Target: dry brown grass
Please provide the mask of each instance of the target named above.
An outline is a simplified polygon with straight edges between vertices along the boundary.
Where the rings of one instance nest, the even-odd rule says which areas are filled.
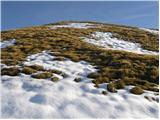
[[[94,78],[93,83],[98,84],[103,83],[107,83],[111,81],[114,81],[118,79],[123,81],[125,83],[117,87],[118,88],[123,88],[124,84],[127,85],[133,85],[142,87],[145,89],[156,91],[154,87],[159,83],[159,74],[158,66],[159,61],[158,56],[146,55],[142,55],[120,51],[106,50],[98,48],[81,40],[79,37],[86,36],[90,36],[94,31],[112,32],[117,33],[113,36],[129,41],[141,43],[142,47],[149,50],[158,51],[158,35],[154,35],[144,31],[138,29],[134,27],[120,26],[108,24],[100,24],[103,26],[100,28],[81,29],[67,28],[63,28],[52,30],[48,27],[49,25],[40,26],[14,30],[8,31],[2,31],[2,41],[5,40],[14,38],[17,41],[15,45],[2,49],[1,59],[3,64],[10,65],[16,65],[20,64],[25,60],[28,55],[35,54],[45,50],[49,50],[53,52],[58,52],[57,56],[59,57],[59,60],[64,60],[64,57],[67,57],[74,61],[84,60],[89,62],[93,65],[97,66],[99,70],[97,73],[92,73],[87,77]],[[147,83],[142,86],[141,83],[136,81],[147,81]],[[68,76],[64,73],[56,73],[59,74],[63,74],[65,78]],[[64,24],[65,22],[60,23],[55,24]],[[153,82],[155,85],[151,86]],[[39,70],[44,70],[40,68]],[[116,89],[116,86],[114,85],[115,89]]]

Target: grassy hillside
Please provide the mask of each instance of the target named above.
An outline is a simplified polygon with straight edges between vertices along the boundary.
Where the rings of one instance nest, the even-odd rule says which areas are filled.
[[[141,44],[142,48],[154,51],[158,51],[159,46],[159,39],[157,34],[153,34],[146,31],[141,30],[135,27],[124,26],[108,24],[92,22],[86,22],[88,23],[92,23],[97,25],[99,27],[86,29],[66,28],[50,29],[50,26],[55,25],[66,24],[70,22],[62,22],[33,27],[31,27],[1,32],[2,41],[12,39],[16,39],[16,44],[2,49],[1,54],[2,63],[9,65],[21,65],[28,55],[39,53],[45,50],[49,50],[53,52],[57,52],[56,56],[67,57],[74,61],[78,61],[83,60],[90,62],[92,64],[97,66],[98,72],[96,73],[91,73],[88,77],[95,79],[92,81],[97,88],[99,83],[109,83],[110,91],[113,89],[121,89],[125,87],[125,85],[133,85],[139,87],[140,89],[137,93],[142,89],[143,90],[159,91],[157,87],[159,83],[159,70],[158,72],[159,61],[158,56],[152,55],[142,55],[128,52],[112,50],[102,49],[91,44],[84,42],[81,37],[88,37],[96,31],[109,32],[113,33],[113,37],[119,38],[128,41],[139,43]],[[5,74],[9,74],[9,71],[13,71],[13,67],[12,69],[5,70]],[[21,72],[21,70],[16,70],[17,74]]]

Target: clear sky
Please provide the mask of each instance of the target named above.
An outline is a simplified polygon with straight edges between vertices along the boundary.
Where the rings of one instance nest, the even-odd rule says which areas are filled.
[[[8,1],[0,3],[2,4],[1,8],[2,12],[1,18],[2,22],[2,30],[7,30],[11,29],[24,27],[44,24],[67,20],[92,21],[96,21],[110,23],[121,24],[141,27],[154,28],[158,28],[158,2],[156,1],[152,1],[146,2],[148,1],[138,2],[134,1],[122,2],[109,1],[103,2],[61,2],[52,1],[44,2],[45,1],[37,2],[32,1],[24,2],[19,2],[21,1],[14,2]]]

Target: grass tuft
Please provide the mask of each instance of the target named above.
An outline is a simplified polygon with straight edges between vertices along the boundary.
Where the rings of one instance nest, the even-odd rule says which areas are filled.
[[[20,72],[27,74],[32,74],[38,72],[30,67],[26,66],[22,69],[22,71]]]
[[[134,94],[139,95],[144,93],[143,89],[139,87],[134,87],[129,91]]]
[[[60,79],[57,77],[53,77],[52,76],[51,81],[56,82],[58,82]]]
[[[47,79],[52,77],[52,73],[48,72],[41,72],[43,73],[39,73],[31,75],[31,77],[39,79]]]
[[[119,81],[114,82],[116,89],[123,89],[125,86],[125,84],[123,80],[119,80]]]
[[[107,89],[109,92],[116,93],[117,91],[115,86],[114,83],[111,83],[107,84]]]
[[[29,67],[38,71],[44,71],[44,70],[43,66],[35,65],[31,65],[33,66],[29,66]]]
[[[20,71],[20,69],[16,67],[12,67],[8,68],[3,68],[1,71],[1,75],[4,75],[15,76],[19,75]]]

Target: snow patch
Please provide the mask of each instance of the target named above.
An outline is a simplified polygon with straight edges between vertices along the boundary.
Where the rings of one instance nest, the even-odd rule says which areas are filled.
[[[122,90],[119,90],[118,93],[109,93],[106,95],[101,94],[102,90],[106,90],[105,84],[100,85],[100,88],[95,88],[94,85],[89,78],[86,77],[88,73],[96,71],[95,67],[84,61],[78,62],[74,62],[68,59],[64,61],[58,61],[54,60],[55,56],[51,56],[49,53],[45,52],[29,56],[24,64],[27,65],[42,65],[46,69],[55,69],[60,70],[68,74],[68,78],[63,78],[58,82],[55,83],[48,80],[31,78],[30,75],[21,74],[20,76],[2,76],[2,118],[158,118],[159,108],[158,103],[154,101],[150,101],[144,98],[144,95],[150,96],[150,95],[154,96],[152,92],[147,92],[142,95],[133,95],[128,92],[129,86]],[[77,84],[73,79],[78,76],[83,80]]]
[[[6,48],[6,47],[14,45],[16,42],[16,40],[15,39],[11,39],[11,40],[0,42],[0,47],[2,48]]]
[[[95,25],[88,23],[69,23],[66,25],[55,25],[50,27],[51,29],[62,28],[75,28],[84,29],[93,28]]]
[[[157,102],[148,100],[143,97],[145,95],[135,95],[127,93],[127,89],[123,90],[119,90],[118,93],[110,93],[105,96],[105,95],[100,94],[100,91],[93,87],[93,84],[84,82],[76,83],[70,78],[61,81],[56,83],[46,80],[39,80],[31,78],[28,76],[19,76],[15,77],[7,76],[2,76],[3,81],[2,84],[2,118],[158,118],[159,106]],[[151,93],[144,93],[148,95],[146,96],[151,96]]]
[[[159,31],[158,30],[154,30],[145,28],[138,28],[140,29],[154,34],[159,34]]]
[[[156,52],[143,49],[139,43],[134,43],[130,42],[115,38],[112,38],[112,33],[108,32],[104,33],[105,32],[96,32],[91,35],[92,37],[93,38],[89,38],[83,37],[83,40],[89,43],[105,48],[115,50],[120,50],[130,52],[141,54],[144,54],[157,55],[160,53]]]
[[[72,60],[67,59],[63,61],[54,60],[55,56],[53,56],[49,55],[46,51],[42,51],[44,52],[38,54],[32,55],[27,57],[27,61],[24,62],[24,65],[39,65],[44,67],[44,69],[48,70],[53,69],[61,71],[65,73],[70,76],[75,77],[78,75],[81,75],[79,76],[84,77],[91,72],[94,72],[96,69],[88,63],[84,61],[76,62],[70,61]]]

